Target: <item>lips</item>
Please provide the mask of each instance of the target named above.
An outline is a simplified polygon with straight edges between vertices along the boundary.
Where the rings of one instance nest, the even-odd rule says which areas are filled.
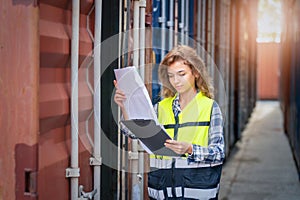
[[[175,86],[176,90],[178,90],[182,88],[181,84],[180,86]]]

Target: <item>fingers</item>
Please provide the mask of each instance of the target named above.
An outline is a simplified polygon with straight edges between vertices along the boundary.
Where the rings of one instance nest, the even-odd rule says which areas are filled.
[[[114,85],[117,89],[118,85],[117,87],[117,81],[115,80],[113,80]]]
[[[113,83],[116,88],[115,94],[114,96],[114,100],[116,104],[122,108],[124,107],[124,103],[122,103],[126,100],[126,96],[124,92],[120,90],[119,91],[118,85],[116,80],[114,80]]]
[[[176,146],[176,141],[174,140],[166,140],[164,144],[166,145],[164,146],[170,147],[174,145],[175,144]]]
[[[125,93],[118,88],[118,85],[116,80],[113,81],[113,82],[116,89],[116,94],[126,98]]]
[[[190,148],[191,144],[185,142],[181,142],[174,140],[166,140],[165,145],[168,148],[179,154],[190,153],[188,152],[189,150],[189,146]]]
[[[115,99],[122,101],[126,100],[126,96],[122,91],[117,89],[115,92],[115,97],[114,95]]]
[[[117,81],[115,79],[113,82],[116,89],[116,90],[115,94],[119,97],[123,98],[127,98],[126,97],[123,91],[121,91],[118,87]]]
[[[120,106],[122,107],[123,106],[123,102],[126,100],[126,96],[125,95],[122,91],[118,90],[116,90],[114,97],[114,101]]]
[[[178,151],[180,148],[180,146],[179,146],[177,141],[173,140],[166,140],[166,141],[164,145],[168,148],[172,150],[177,153],[178,153]]]
[[[116,80],[114,80],[113,83],[116,89],[115,91],[114,100],[117,105],[121,108],[121,111],[125,120],[129,120],[128,115],[125,109],[124,102],[126,100],[126,96],[124,92],[123,91],[119,89],[118,84]]]

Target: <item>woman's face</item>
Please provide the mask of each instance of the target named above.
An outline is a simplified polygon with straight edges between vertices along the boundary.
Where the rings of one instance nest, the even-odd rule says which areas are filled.
[[[194,91],[196,90],[195,83],[195,77],[193,74],[191,69],[188,65],[184,64],[184,61],[182,60],[178,60],[180,61],[176,61],[169,66],[167,70],[168,72],[169,81],[171,84],[179,94],[185,93],[190,91]]]

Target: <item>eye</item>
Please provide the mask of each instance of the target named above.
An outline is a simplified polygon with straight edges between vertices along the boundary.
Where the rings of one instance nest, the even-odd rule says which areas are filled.
[[[185,76],[187,74],[185,72],[181,72],[180,71],[179,76]]]

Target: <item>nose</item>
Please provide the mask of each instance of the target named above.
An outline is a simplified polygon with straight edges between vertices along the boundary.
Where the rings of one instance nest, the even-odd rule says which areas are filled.
[[[174,83],[178,83],[180,79],[180,77],[178,75],[174,75]]]

